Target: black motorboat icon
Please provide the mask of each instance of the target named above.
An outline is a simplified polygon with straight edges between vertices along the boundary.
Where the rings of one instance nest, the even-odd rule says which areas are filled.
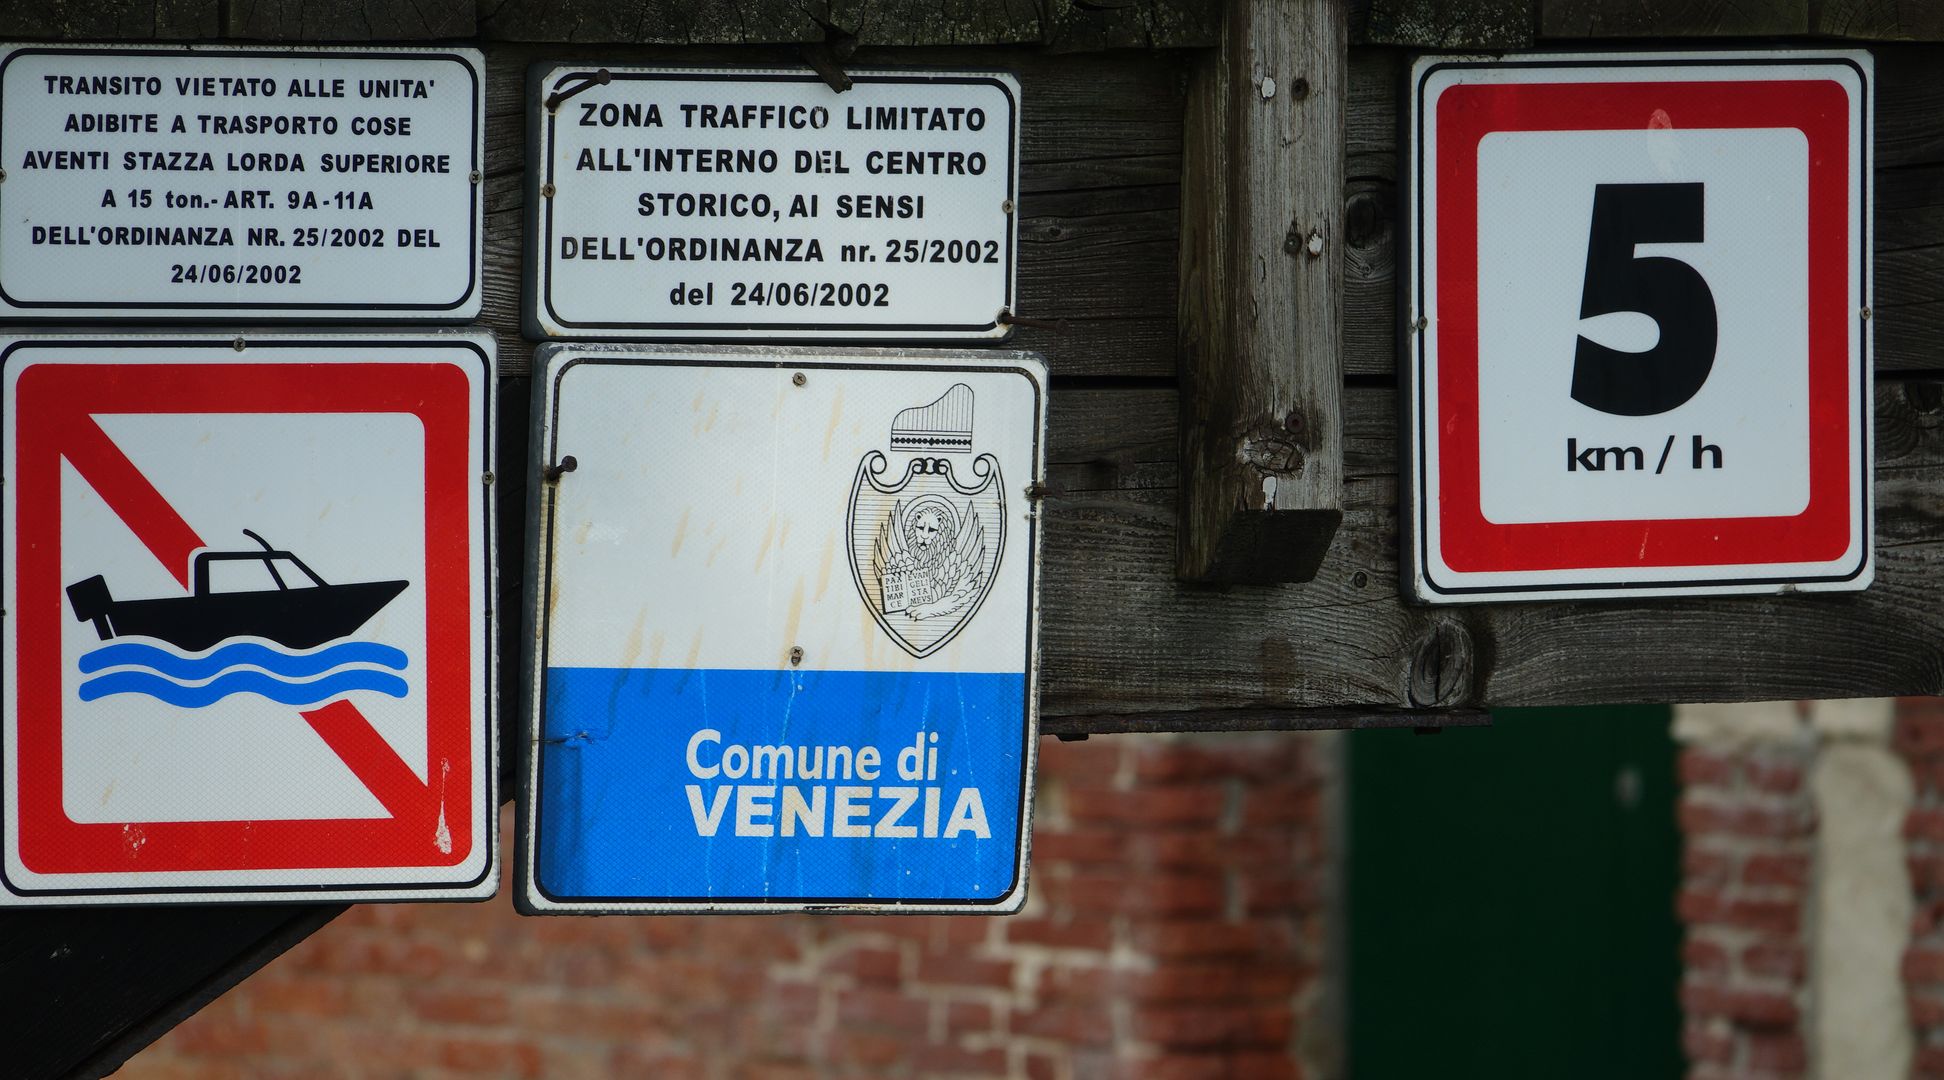
[[[268,639],[291,649],[308,649],[352,634],[409,585],[405,580],[329,584],[289,551],[274,549],[261,536],[246,528],[243,533],[261,546],[261,551],[202,551],[193,559],[193,593],[189,596],[115,601],[102,574],[67,586],[67,596],[78,620],[91,623],[102,640],[131,635],[159,638],[185,651],[199,652],[231,637],[252,636]],[[276,588],[217,592],[210,590],[210,564],[227,562],[259,562]],[[309,581],[286,578],[291,567]]]

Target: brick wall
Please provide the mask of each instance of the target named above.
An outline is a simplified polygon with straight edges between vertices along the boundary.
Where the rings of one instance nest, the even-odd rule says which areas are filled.
[[[1816,816],[1803,784],[1815,745],[1800,737],[1724,746],[1707,739],[1681,750],[1679,820],[1685,839],[1682,888],[1676,903],[1686,930],[1681,1001],[1685,1016],[1684,1044],[1695,1080],[1719,1077],[1792,1077],[1804,1075],[1807,1063],[1802,1014],[1807,964],[1804,922]]]
[[[1334,743],[1325,735],[1231,735],[1184,738],[1121,736],[1043,745],[1029,905],[1015,918],[517,918],[504,896],[484,905],[370,905],[354,909],[139,1054],[120,1075],[137,1078],[416,1076],[804,1078],[846,1076],[980,1076],[1067,1080],[1107,1077],[1286,1079],[1334,1075],[1337,1050],[1322,976],[1332,867],[1324,819]]]
[[[1913,1075],[1920,1078],[1944,1078],[1944,698],[1913,698],[1900,701],[1895,731],[1895,746],[1911,769],[1916,794],[1904,825],[1910,875],[1916,900],[1909,947],[1904,956],[1903,971],[1911,1019],[1917,1038]]]

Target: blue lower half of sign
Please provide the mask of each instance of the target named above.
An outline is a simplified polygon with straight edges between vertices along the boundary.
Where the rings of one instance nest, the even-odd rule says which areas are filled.
[[[995,903],[1014,891],[1019,860],[1026,698],[1023,674],[576,668],[546,670],[535,872],[540,889],[557,900]]]

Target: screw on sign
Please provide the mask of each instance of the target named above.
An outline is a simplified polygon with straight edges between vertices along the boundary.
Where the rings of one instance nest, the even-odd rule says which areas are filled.
[[[1405,574],[1411,595],[1424,602],[1865,589],[1872,578],[1869,290],[1872,64],[1865,52],[1779,52],[1538,56],[1488,60],[1424,57],[1412,70],[1409,178],[1417,211],[1407,266],[1411,516]]]
[[[522,909],[533,913],[822,910],[1012,912],[1024,902],[1036,708],[1037,507],[1021,493],[1042,475],[1044,367],[1024,353],[932,353],[923,358],[866,350],[656,350],[639,346],[544,345],[537,358],[536,454],[549,461],[571,446],[580,468],[552,484],[537,485],[531,746],[519,841]]]
[[[228,339],[35,337],[7,341],[1,361],[6,445],[6,697],[5,848],[0,903],[51,904],[189,900],[480,898],[493,892],[490,491],[478,480],[489,468],[493,344],[487,337],[293,338],[253,337],[240,355]]]

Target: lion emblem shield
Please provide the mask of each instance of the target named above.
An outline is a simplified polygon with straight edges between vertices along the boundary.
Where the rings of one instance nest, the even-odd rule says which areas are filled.
[[[860,461],[850,500],[848,520],[853,575],[863,601],[880,627],[904,650],[921,659],[943,647],[973,618],[993,584],[1004,544],[1005,511],[999,461],[991,454],[972,455],[973,391],[957,383],[931,404],[902,410],[893,420],[888,453],[871,449]]]

